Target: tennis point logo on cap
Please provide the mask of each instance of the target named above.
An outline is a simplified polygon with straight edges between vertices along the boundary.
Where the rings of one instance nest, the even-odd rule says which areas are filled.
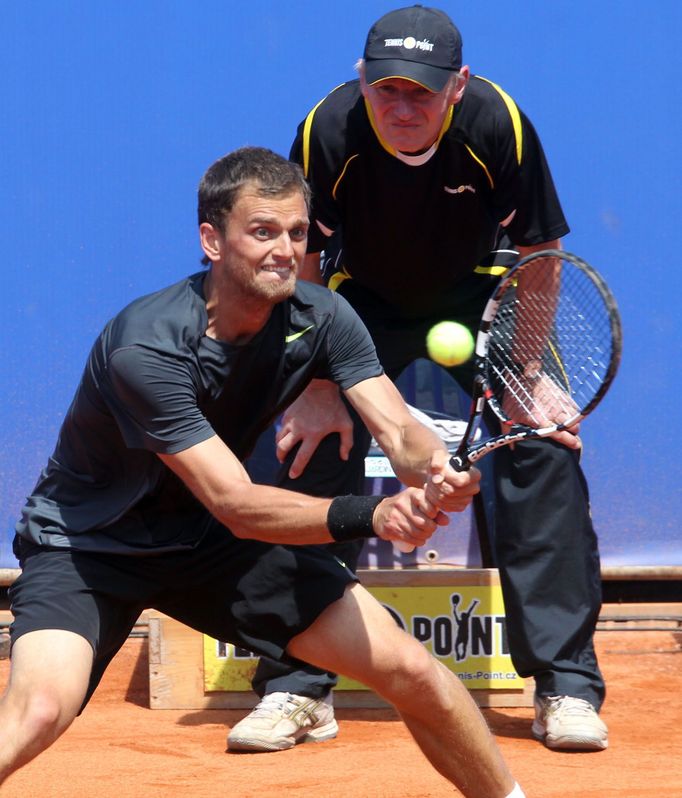
[[[402,78],[417,82],[431,91],[441,91],[453,73],[462,67],[462,42],[460,33],[447,15],[440,10],[416,5],[390,12],[379,19],[371,28],[367,36],[363,57],[366,82],[371,85],[383,79]]]
[[[431,52],[435,45],[427,40],[417,41],[412,35],[404,38],[392,38],[384,40],[384,47],[403,47],[409,50],[417,48],[418,49]]]

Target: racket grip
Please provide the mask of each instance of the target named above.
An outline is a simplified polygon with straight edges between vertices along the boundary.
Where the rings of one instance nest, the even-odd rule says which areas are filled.
[[[411,553],[416,547],[411,544],[401,541],[394,541],[394,545],[396,549],[403,553]]]
[[[460,455],[455,453],[450,459],[450,464],[453,469],[457,472],[469,471],[471,467],[471,463]]]

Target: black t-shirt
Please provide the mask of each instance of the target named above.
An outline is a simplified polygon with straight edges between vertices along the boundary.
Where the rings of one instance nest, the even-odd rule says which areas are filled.
[[[508,236],[516,245],[532,245],[563,236],[568,230],[539,140],[530,122],[507,94],[484,78],[472,77],[461,102],[452,108],[439,142],[424,155],[410,156],[394,151],[378,134],[357,80],[341,85],[316,106],[299,127],[290,157],[302,165],[313,190],[313,219],[330,231],[340,231],[343,252],[339,265],[359,284],[370,290],[409,318],[432,315],[456,296],[457,284],[471,274],[496,244],[503,222]],[[309,252],[324,250],[327,241],[313,223],[309,240]]]
[[[293,297],[275,306],[267,325],[247,344],[238,346],[206,337],[207,317],[203,288],[204,271],[161,291],[136,300],[109,322],[94,344],[74,398],[63,423],[55,449],[23,511],[17,533],[39,544],[118,553],[170,550],[196,544],[209,520],[206,511],[156,454],[175,454],[217,434],[240,459],[248,456],[259,435],[313,378],[331,379],[343,389],[383,373],[368,332],[344,299],[321,287],[300,281]]]

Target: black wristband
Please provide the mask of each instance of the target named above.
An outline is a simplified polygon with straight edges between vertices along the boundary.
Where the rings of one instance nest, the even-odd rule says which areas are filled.
[[[349,495],[333,498],[327,514],[327,525],[330,533],[336,542],[341,542],[376,536],[372,521],[374,510],[386,496],[360,496]]]

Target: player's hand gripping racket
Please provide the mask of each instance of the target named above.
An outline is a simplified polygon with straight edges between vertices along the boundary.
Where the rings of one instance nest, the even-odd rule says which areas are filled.
[[[501,281],[486,305],[476,338],[474,379],[471,414],[462,440],[450,462],[457,472],[467,470],[481,458],[498,447],[527,439],[542,438],[570,428],[594,410],[609,388],[617,372],[622,350],[622,330],[616,302],[604,281],[592,267],[576,256],[559,250],[543,250],[532,254],[518,262]],[[475,438],[486,403],[504,425],[502,434],[475,443]]]

